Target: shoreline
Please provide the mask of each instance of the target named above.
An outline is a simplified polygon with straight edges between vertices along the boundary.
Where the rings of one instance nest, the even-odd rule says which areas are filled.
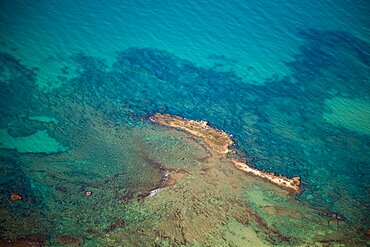
[[[300,193],[300,177],[294,177],[290,178],[280,175],[276,175],[275,173],[262,171],[252,167],[240,159],[226,156],[230,153],[234,152],[228,148],[234,143],[230,136],[224,131],[216,129],[208,125],[208,122],[204,121],[199,121],[183,118],[179,116],[174,116],[167,114],[162,114],[158,113],[148,118],[153,122],[160,125],[182,130],[192,135],[203,139],[209,149],[216,158],[227,158],[237,169],[249,174],[259,177],[268,181],[273,184],[298,194]]]

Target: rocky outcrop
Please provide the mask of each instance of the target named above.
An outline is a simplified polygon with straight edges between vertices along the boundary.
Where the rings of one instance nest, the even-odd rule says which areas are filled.
[[[264,179],[280,187],[287,189],[296,193],[300,193],[300,178],[298,177],[289,178],[281,175],[277,175],[271,172],[267,172],[259,170],[250,166],[245,162],[236,158],[227,157],[227,154],[232,151],[228,148],[234,143],[229,135],[225,132],[221,130],[218,130],[208,125],[207,121],[197,121],[167,114],[162,114],[158,113],[149,118],[151,121],[160,125],[166,126],[183,130],[197,137],[202,138],[207,146],[207,148],[211,150],[213,155],[214,155],[229,159],[235,166],[238,169],[245,172]]]

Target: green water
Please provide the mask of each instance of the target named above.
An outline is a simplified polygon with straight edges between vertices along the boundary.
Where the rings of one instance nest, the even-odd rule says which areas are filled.
[[[1,202],[0,241],[34,241],[53,246],[79,244],[85,246],[127,246],[178,245],[209,246],[244,245],[243,232],[257,245],[277,245],[324,244],[355,246],[367,245],[369,228],[370,120],[370,77],[369,4],[365,1],[342,1],[276,2],[267,1],[181,2],[117,1],[78,3],[71,1],[27,2],[19,0],[0,2],[0,180]],[[301,176],[302,192],[294,197],[269,184],[236,171],[225,161],[207,163],[207,154],[197,140],[177,131],[153,125],[147,117],[160,112],[208,122],[211,126],[231,134],[236,144],[233,148],[254,167],[292,177]],[[172,173],[178,180],[174,185],[162,190],[150,200],[145,199],[149,192],[159,187],[166,172]],[[22,201],[10,201],[12,193],[20,194]],[[340,222],[331,219],[332,215],[340,215]]]
[[[13,137],[8,134],[7,129],[0,129],[0,134],[2,138],[1,141],[0,148],[11,149],[15,149],[21,153],[48,153],[46,154],[61,152],[65,151],[69,148],[63,146],[54,139],[49,136],[46,131],[37,131],[36,133],[29,136],[19,137]]]

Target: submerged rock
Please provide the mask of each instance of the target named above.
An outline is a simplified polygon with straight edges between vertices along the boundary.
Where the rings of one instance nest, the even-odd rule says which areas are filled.
[[[92,192],[90,191],[85,191],[84,194],[86,197],[90,197],[92,194]]]
[[[16,193],[12,193],[10,196],[11,201],[17,201],[22,200],[22,196],[20,194]]]

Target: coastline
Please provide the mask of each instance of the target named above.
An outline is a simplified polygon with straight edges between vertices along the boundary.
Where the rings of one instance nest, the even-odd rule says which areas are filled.
[[[184,131],[196,137],[202,138],[211,152],[212,156],[216,158],[227,158],[237,169],[249,174],[259,177],[268,181],[273,184],[298,194],[300,193],[300,177],[294,177],[290,178],[280,175],[276,175],[275,173],[262,171],[252,167],[240,159],[226,156],[233,151],[228,148],[234,143],[229,135],[225,132],[214,128],[208,125],[208,122],[204,121],[199,121],[183,118],[179,116],[174,116],[167,114],[162,114],[158,113],[148,118],[153,122],[160,125],[183,130]]]

